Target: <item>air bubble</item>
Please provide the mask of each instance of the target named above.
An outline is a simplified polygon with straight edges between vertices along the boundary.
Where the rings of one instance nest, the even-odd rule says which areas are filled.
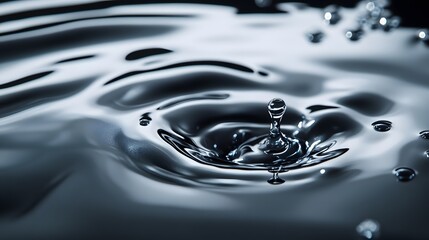
[[[405,167],[400,167],[393,170],[393,174],[397,177],[398,180],[402,182],[406,182],[410,181],[414,179],[416,175],[416,173],[413,169]]]
[[[385,120],[379,120],[381,121],[377,121],[373,123],[372,124],[372,125],[374,129],[375,130],[379,132],[384,132],[389,131],[392,127],[392,122]]]
[[[376,239],[379,237],[380,233],[380,226],[376,221],[372,220],[366,220],[362,222],[356,227],[356,230],[361,239],[368,239],[366,240]]]

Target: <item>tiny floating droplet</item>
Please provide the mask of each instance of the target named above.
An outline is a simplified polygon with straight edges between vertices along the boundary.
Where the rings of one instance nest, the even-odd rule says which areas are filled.
[[[418,29],[417,35],[418,39],[419,39],[424,42],[428,42],[429,40],[429,30],[425,29],[420,29],[419,31]]]
[[[321,42],[324,37],[324,33],[320,31],[318,31],[309,33],[306,34],[309,41],[313,43],[317,43]]]
[[[426,130],[422,131],[419,133],[421,138],[426,139],[428,139],[429,141],[429,130]]]
[[[393,170],[393,174],[397,177],[398,180],[402,182],[406,182],[410,181],[414,179],[416,175],[416,173],[413,169],[405,167],[400,167]]]
[[[320,175],[321,173],[322,175],[326,173],[326,170],[325,169],[321,169],[320,171]]]
[[[372,220],[366,220],[362,222],[356,227],[356,230],[359,235],[362,239],[368,239],[366,240],[376,239],[379,237],[380,233],[380,226],[376,221]]]
[[[331,25],[335,25],[337,23],[341,20],[341,16],[339,13],[339,7],[336,5],[330,5],[324,9],[324,12],[323,17],[325,21]]]
[[[381,121],[377,121],[373,123],[372,124],[372,125],[374,129],[375,130],[379,132],[384,132],[389,131],[392,127],[392,122],[385,120],[379,120]]]
[[[361,39],[364,33],[364,31],[360,28],[353,30],[348,30],[345,34],[346,38],[347,38],[351,41],[357,41]]]
[[[151,113],[144,113],[139,120],[141,126],[148,126],[152,119],[149,115]]]

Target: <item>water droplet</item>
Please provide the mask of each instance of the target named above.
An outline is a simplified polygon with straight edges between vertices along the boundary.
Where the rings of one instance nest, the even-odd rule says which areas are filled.
[[[262,8],[269,7],[272,3],[272,1],[270,0],[255,0],[255,4],[259,7]]]
[[[341,16],[339,13],[339,7],[336,5],[330,5],[324,9],[324,13],[323,16],[325,21],[331,25],[335,25],[337,23],[341,20]]]
[[[397,177],[398,180],[402,182],[406,182],[410,181],[414,179],[416,175],[416,173],[413,169],[405,167],[400,167],[393,170],[393,174]]]
[[[320,31],[316,31],[316,32],[307,33],[307,37],[309,41],[313,43],[317,43],[321,42],[321,41],[324,37],[324,33]]]
[[[270,101],[268,105],[268,111],[270,115],[271,119],[271,123],[270,127],[269,136],[262,141],[259,147],[261,150],[268,154],[278,155],[284,153],[289,147],[289,142],[282,132],[281,133],[280,124],[283,116],[286,110],[286,104],[282,99],[276,98]]]
[[[419,133],[421,138],[426,139],[428,139],[429,141],[429,130],[426,130],[422,131]]]
[[[385,26],[387,25],[388,21],[386,17],[381,17],[379,20],[380,25]]]
[[[428,42],[429,40],[429,30],[425,29],[420,29],[419,31],[418,29],[417,35],[418,39],[422,40],[420,41]]]
[[[356,227],[356,230],[359,235],[362,239],[366,239],[370,240],[371,239],[376,239],[379,237],[380,233],[380,226],[376,221],[372,220],[366,220],[362,222]]]
[[[141,126],[146,126],[150,124],[148,123],[150,123],[152,119],[149,115],[151,113],[144,113],[139,120]]]
[[[392,127],[392,122],[385,120],[381,120],[377,121],[373,123],[372,124],[373,128],[377,131],[380,132],[384,132],[389,131]]]
[[[320,175],[321,173],[322,175],[326,173],[326,170],[325,169],[321,169],[320,171]]]
[[[347,38],[351,41],[356,41],[360,40],[364,33],[364,31],[360,28],[353,30],[348,30],[345,34],[346,38]]]

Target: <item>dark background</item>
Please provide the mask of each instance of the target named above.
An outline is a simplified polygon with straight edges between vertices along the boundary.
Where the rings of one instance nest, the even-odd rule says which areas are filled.
[[[360,1],[352,0],[309,0],[301,1],[297,0],[293,1],[271,0],[273,4],[269,7],[263,8],[258,7],[253,0],[169,0],[119,0],[115,1],[109,1],[90,3],[72,7],[74,11],[106,8],[117,5],[160,3],[199,3],[223,5],[236,7],[239,13],[245,14],[254,13],[273,13],[278,12],[275,8],[275,4],[283,2],[300,2],[305,3],[311,6],[323,8],[331,4],[337,4],[346,7],[353,7]],[[391,0],[391,4],[389,8],[394,14],[399,16],[403,19],[401,25],[405,27],[429,28],[429,1],[423,0]],[[44,15],[55,14],[65,12],[70,12],[70,7],[59,7],[49,9],[34,11],[29,11],[0,16],[0,22],[8,21],[30,17],[37,15]],[[13,1],[4,0],[0,2],[11,2]]]

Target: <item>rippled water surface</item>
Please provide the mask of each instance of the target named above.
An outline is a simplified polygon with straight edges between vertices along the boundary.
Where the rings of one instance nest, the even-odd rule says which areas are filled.
[[[290,3],[277,5],[278,13],[240,14],[233,7],[195,4],[124,4],[113,2],[81,0],[77,1],[11,1],[0,4],[0,157],[0,239],[92,239],[100,237],[119,239],[360,239],[428,239],[429,210],[427,206],[429,175],[429,113],[429,49],[413,27],[373,31],[368,24],[356,29],[357,19],[367,11],[361,3],[355,8],[339,8],[341,19],[330,25],[321,9]],[[271,120],[266,105],[274,98],[283,99],[287,107],[281,122],[282,132],[297,156],[273,155],[260,147],[269,134]],[[356,40],[357,29],[363,33]]]

